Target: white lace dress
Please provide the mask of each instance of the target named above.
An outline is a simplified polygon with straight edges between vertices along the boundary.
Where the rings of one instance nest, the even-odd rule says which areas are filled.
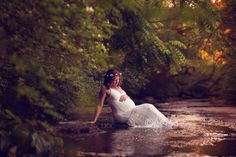
[[[154,106],[152,104],[146,103],[139,105],[136,106],[132,99],[131,99],[126,95],[125,91],[122,90],[122,92],[112,88],[110,88],[110,94],[108,98],[108,102],[112,109],[112,113],[115,121],[122,123],[126,123],[130,126],[137,127],[141,127],[162,128],[172,128],[172,123]],[[121,101],[121,96],[126,96],[125,100]]]

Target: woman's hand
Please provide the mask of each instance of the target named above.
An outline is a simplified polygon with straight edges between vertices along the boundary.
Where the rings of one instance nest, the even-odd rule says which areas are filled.
[[[128,97],[129,99],[129,96],[125,94],[123,95],[121,95],[119,101],[122,102],[126,100]]]
[[[97,122],[93,120],[93,121],[88,122],[91,124],[95,124]]]
[[[94,121],[90,121],[84,123],[86,124],[95,124],[97,122],[93,120]]]

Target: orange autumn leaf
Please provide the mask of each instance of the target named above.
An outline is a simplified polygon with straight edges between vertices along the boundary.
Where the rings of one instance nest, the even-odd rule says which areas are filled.
[[[214,54],[214,60],[216,61],[220,59],[221,57],[222,59],[222,55],[224,53],[221,51],[216,50]]]
[[[207,50],[202,49],[200,51],[199,49],[199,54],[200,58],[212,64],[226,64],[226,62],[223,58],[223,56],[222,58],[223,53],[222,51],[216,50],[215,49],[214,54],[209,54],[209,52],[205,51]]]
[[[203,50],[199,50],[199,55],[202,59],[206,59],[210,57],[209,53],[205,50],[201,49]]]
[[[231,32],[232,30],[229,28],[228,28],[224,30],[223,34],[225,34],[225,35]]]
[[[213,4],[217,9],[221,9],[225,7],[225,6],[222,1],[223,0],[211,0],[211,1]]]

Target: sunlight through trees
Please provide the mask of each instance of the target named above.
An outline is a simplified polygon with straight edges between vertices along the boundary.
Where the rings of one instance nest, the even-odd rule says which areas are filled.
[[[235,88],[236,82],[235,54],[236,25],[234,20],[236,16],[235,11],[236,2],[232,0],[203,0],[199,1],[193,0],[163,0],[159,1],[151,0],[101,0],[97,1],[89,0],[80,0],[76,1],[70,0],[29,0],[2,0],[0,4],[0,133],[2,144],[0,156],[4,155],[12,148],[19,150],[20,155],[27,153],[38,154],[61,150],[52,148],[59,148],[64,142],[56,136],[54,126],[58,121],[72,119],[80,113],[89,113],[89,107],[94,107],[97,97],[97,93],[101,85],[104,73],[109,68],[117,68],[123,72],[123,86],[131,96],[142,99],[148,95],[162,101],[174,98],[182,99],[187,98],[204,98],[215,97],[227,100],[232,103],[236,102]],[[15,136],[27,146],[22,148],[22,143],[14,143]]]

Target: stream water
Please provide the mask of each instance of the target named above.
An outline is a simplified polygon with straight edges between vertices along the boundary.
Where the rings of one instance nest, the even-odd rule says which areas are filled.
[[[207,101],[191,100],[180,101],[162,104],[156,104],[157,108],[179,127],[175,129],[165,130],[146,128],[116,127],[108,128],[104,128],[104,132],[97,134],[85,134],[83,135],[70,137],[66,136],[64,137],[65,143],[65,156],[69,157],[80,156],[205,156],[236,156],[236,107],[232,106],[224,105],[218,103],[212,104]]]

